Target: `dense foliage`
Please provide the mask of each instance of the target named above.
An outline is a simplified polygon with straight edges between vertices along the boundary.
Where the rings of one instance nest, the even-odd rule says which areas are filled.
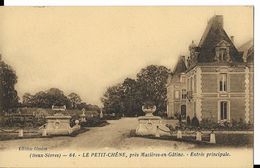
[[[151,65],[145,68],[141,69],[141,71],[137,75],[136,81],[135,79],[127,78],[121,83],[108,88],[103,96],[101,100],[104,106],[104,111],[110,114],[114,113],[120,116],[134,116],[138,115],[138,116],[143,114],[141,106],[148,101],[152,102],[156,105],[157,109],[154,115],[163,115],[166,111],[166,95],[167,91],[166,87],[166,83],[168,76],[170,70],[163,66]]]
[[[82,101],[79,95],[73,92],[66,96],[63,91],[57,88],[51,88],[50,90],[37,92],[36,94],[32,95],[29,93],[25,93],[23,96],[23,106],[28,107],[46,108],[50,108],[53,106],[51,105],[61,106],[66,105],[66,108],[71,109],[77,109],[81,110],[82,109],[98,111],[99,109],[99,107],[95,105],[87,104],[88,103]]]
[[[7,64],[3,61],[1,59],[1,54],[0,56],[0,112],[4,111],[8,111],[10,109],[18,106],[18,102],[19,98],[15,89],[15,85],[17,82],[17,77],[15,72],[12,67]]]

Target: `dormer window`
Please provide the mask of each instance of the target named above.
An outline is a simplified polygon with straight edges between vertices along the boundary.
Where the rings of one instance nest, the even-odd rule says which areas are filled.
[[[216,53],[215,60],[219,62],[230,62],[229,47],[231,45],[224,40],[222,41],[216,45],[216,49],[215,47]]]
[[[219,51],[218,55],[219,53],[219,61],[225,61],[227,58],[227,49],[225,48],[220,48]]]

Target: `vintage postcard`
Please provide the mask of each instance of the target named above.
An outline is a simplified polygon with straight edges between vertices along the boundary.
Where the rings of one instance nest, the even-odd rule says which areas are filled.
[[[0,14],[0,167],[83,167],[124,168],[206,167],[248,168],[253,166],[254,134],[254,26],[253,6],[172,6],[128,7],[0,7]]]

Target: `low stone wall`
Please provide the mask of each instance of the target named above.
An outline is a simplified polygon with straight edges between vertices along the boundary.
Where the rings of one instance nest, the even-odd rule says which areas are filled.
[[[58,136],[68,136],[66,135],[61,135],[63,134],[56,135],[42,136],[42,131],[38,129],[24,129],[21,134],[21,129],[13,130],[9,129],[5,129],[5,131],[1,131],[0,129],[0,141],[7,140],[23,139],[38,138],[50,138]],[[85,128],[81,128],[72,132],[69,136],[75,136],[81,133],[83,133],[89,130],[90,129]]]
[[[152,135],[141,136],[136,134],[134,130],[133,129],[130,133],[131,138],[132,137],[139,137],[152,139],[161,140],[165,140],[176,141],[194,143],[200,146],[211,147],[224,147],[228,146],[233,147],[253,147],[253,139],[254,141],[253,134],[254,136],[253,131],[215,131],[214,133],[213,140],[211,136],[212,131],[201,131],[200,134],[196,134],[198,133],[194,131],[185,131],[181,132],[175,131],[171,134],[167,135],[162,135],[158,136]]]

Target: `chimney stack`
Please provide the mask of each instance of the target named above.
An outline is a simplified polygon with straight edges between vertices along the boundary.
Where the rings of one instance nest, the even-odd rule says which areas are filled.
[[[213,16],[209,22],[210,25],[211,23],[214,27],[218,27],[223,28],[223,15],[215,15],[214,18]]]
[[[223,15],[216,15],[216,20],[217,24],[221,27],[223,27]]]

